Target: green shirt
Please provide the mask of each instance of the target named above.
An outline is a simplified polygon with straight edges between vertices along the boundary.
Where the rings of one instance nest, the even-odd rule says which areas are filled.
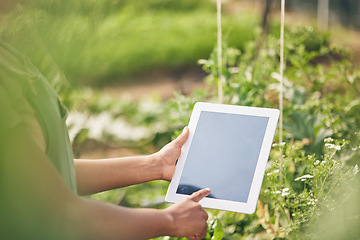
[[[33,138],[39,148],[44,151],[48,158],[53,164],[68,186],[76,193],[76,181],[73,154],[67,128],[65,123],[67,112],[61,103],[56,93],[42,74],[24,57],[19,54],[9,46],[0,41],[0,98],[2,109],[0,110],[3,114],[1,121],[2,128],[11,130],[17,123],[27,121],[27,127],[35,129]],[[41,130],[39,135],[36,132],[36,126],[40,126]],[[36,123],[32,122],[31,116]]]

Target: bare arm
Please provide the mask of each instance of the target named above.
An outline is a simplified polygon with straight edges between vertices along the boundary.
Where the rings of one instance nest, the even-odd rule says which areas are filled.
[[[75,162],[78,190],[79,194],[84,195],[112,189],[150,181],[155,180],[170,180],[174,174],[176,162],[180,155],[182,146],[187,140],[189,133],[188,127],[187,129],[186,127],[181,135],[158,152],[154,154],[146,156],[140,156],[120,158],[106,159],[92,160],[76,159]]]
[[[206,236],[206,224],[207,214],[197,202],[211,191],[205,189],[198,192],[187,199],[164,210],[150,209],[131,209],[112,205],[89,199],[84,199],[71,192],[59,175],[44,153],[23,126],[19,125],[1,136],[2,143],[0,147],[1,165],[0,172],[2,195],[0,202],[1,206],[6,206],[0,217],[0,222],[5,224],[6,233],[2,235],[11,239],[26,239],[30,238],[45,239],[104,239],[147,239],[164,235],[177,236],[191,236],[194,240],[196,234],[199,238]],[[17,236],[22,233],[22,237]]]
[[[114,236],[120,236],[120,239],[147,239],[162,236],[169,236],[182,237],[186,236],[191,239],[201,239],[205,237],[207,232],[207,227],[206,220],[209,218],[207,214],[198,202],[211,192],[207,189],[202,189],[181,202],[163,210],[153,209],[132,209],[110,205],[86,199],[87,203],[83,206],[91,220],[98,219],[91,223],[91,228],[95,230],[99,233],[99,239],[114,239]],[[100,215],[104,218],[99,218]]]
[[[160,179],[161,171],[161,166],[158,162],[154,161],[153,156],[140,156],[136,157],[132,157],[108,159],[89,160],[79,159],[75,159],[75,164],[77,183],[78,193],[81,195],[85,195],[122,187],[140,183],[157,179]]]

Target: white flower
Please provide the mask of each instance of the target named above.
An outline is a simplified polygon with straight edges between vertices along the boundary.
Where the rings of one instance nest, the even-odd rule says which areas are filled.
[[[305,180],[313,178],[313,176],[309,174],[305,174],[307,175],[304,175],[295,179],[295,181],[297,181],[301,180],[302,181],[307,181]]]
[[[327,143],[335,141],[330,137],[326,138],[325,137],[324,142],[326,142]]]
[[[341,146],[336,145],[334,144],[326,143],[325,146],[330,149],[332,149],[341,150]]]
[[[76,135],[83,129],[86,122],[88,118],[88,115],[83,113],[77,112],[69,112],[68,116],[66,120],[66,124],[67,124],[69,131],[69,137],[71,141],[73,141]]]
[[[282,196],[283,197],[289,195],[290,194],[289,189],[290,188],[284,188],[282,191],[281,197]]]
[[[277,169],[273,171],[268,173],[267,176],[269,176],[276,173],[279,173],[280,171],[281,170]]]
[[[283,197],[289,195],[291,193],[288,192],[284,193],[284,192],[280,195]]]
[[[320,160],[316,160],[314,163],[315,166],[319,164],[320,162]]]
[[[90,138],[99,140],[107,136],[111,136],[119,140],[129,140],[138,141],[142,139],[148,138],[151,134],[149,128],[142,126],[134,126],[129,123],[124,119],[119,117],[114,119],[111,113],[105,111],[100,114],[96,115],[92,115],[84,113],[75,112],[71,112],[67,120],[67,124],[69,127],[69,135],[72,142],[81,129],[89,129],[88,136]]]
[[[285,144],[285,142],[280,142],[282,143],[273,143],[272,145],[273,147],[280,146],[284,146]]]
[[[316,204],[318,200],[316,199],[311,199],[306,203],[309,205],[315,205],[315,202]]]

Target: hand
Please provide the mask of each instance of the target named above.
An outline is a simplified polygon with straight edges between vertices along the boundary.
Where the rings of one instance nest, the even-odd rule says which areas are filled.
[[[174,140],[163,147],[159,152],[155,153],[155,154],[160,162],[160,164],[162,167],[162,173],[160,178],[163,180],[171,180],[174,174],[175,170],[176,163],[181,153],[181,149],[185,143],[188,138],[189,134],[189,130],[188,127],[185,127],[182,133]]]
[[[205,197],[211,193],[210,189],[203,189],[193,193],[190,197],[189,197],[178,203],[164,210],[168,212],[171,216],[173,220],[173,227],[171,236],[180,237],[186,236],[192,240],[199,240],[205,238],[207,233],[207,225],[206,220],[208,219],[208,215],[198,202]]]

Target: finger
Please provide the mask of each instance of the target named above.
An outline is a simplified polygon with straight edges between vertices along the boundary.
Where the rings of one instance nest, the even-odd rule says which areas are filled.
[[[195,234],[194,236],[195,240],[199,240],[202,239],[200,235],[201,234]]]
[[[207,233],[207,226],[206,221],[203,229],[200,233],[196,234],[195,235],[196,239],[204,239],[206,237]]]
[[[204,233],[200,234],[199,233],[199,238],[197,239],[204,239],[205,238],[207,234],[207,229]]]
[[[203,209],[204,213],[203,216],[204,214],[204,219],[207,220],[208,220],[209,217],[207,212]]]
[[[189,198],[191,200],[195,202],[199,202],[201,200],[205,197],[209,195],[211,191],[209,188],[205,188],[191,194]]]
[[[184,145],[188,138],[189,134],[189,128],[186,126],[183,131],[174,141],[174,142],[180,149]]]
[[[196,234],[191,236],[185,237],[191,240],[198,240],[202,239],[206,237],[206,233],[204,237],[203,238],[201,234]]]

